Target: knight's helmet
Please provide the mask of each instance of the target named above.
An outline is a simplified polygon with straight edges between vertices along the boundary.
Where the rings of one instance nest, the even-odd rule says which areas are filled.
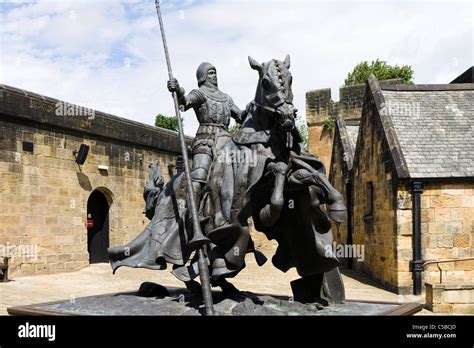
[[[204,62],[200,64],[196,72],[196,76],[198,81],[198,86],[200,86],[205,82],[207,78],[207,74],[210,69],[212,69],[216,70],[216,69],[213,64],[206,62]]]

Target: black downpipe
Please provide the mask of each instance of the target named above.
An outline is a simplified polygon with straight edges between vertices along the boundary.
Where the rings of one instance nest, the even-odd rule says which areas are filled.
[[[420,196],[423,191],[423,187],[422,182],[413,182],[411,187],[412,199],[412,223],[413,233],[412,237],[413,257],[410,267],[413,274],[413,291],[414,295],[422,295],[422,278],[423,266],[421,242],[421,201]]]

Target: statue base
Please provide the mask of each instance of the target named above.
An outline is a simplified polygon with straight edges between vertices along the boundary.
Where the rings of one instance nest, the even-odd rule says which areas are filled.
[[[83,315],[116,316],[158,315],[163,316],[199,316],[204,314],[204,307],[201,299],[191,294],[187,289],[177,288],[166,288],[167,292],[160,290],[158,298],[153,291],[126,292],[78,298],[73,300],[59,301],[7,308],[9,315],[17,315],[78,316]],[[350,300],[340,304],[331,304],[323,308],[318,304],[305,304],[292,300],[286,296],[259,294],[244,291],[237,295],[230,297],[224,297],[221,291],[214,291],[213,296],[216,315],[257,315],[274,316],[297,315],[334,316],[381,315],[413,315],[422,309],[422,305],[418,303],[407,303],[356,301]]]

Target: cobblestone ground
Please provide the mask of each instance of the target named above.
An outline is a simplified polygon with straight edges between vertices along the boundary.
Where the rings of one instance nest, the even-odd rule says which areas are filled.
[[[183,284],[170,274],[169,270],[159,271],[140,269],[121,268],[113,275],[109,264],[94,264],[89,267],[76,272],[46,275],[19,277],[8,283],[0,283],[0,315],[7,315],[7,308],[9,307],[61,300],[68,300],[80,297],[116,292],[137,290],[142,282],[147,281],[158,283],[162,285],[179,287]],[[269,260],[264,266],[258,267],[252,255],[246,257],[247,267],[236,277],[230,281],[241,290],[279,295],[291,295],[290,281],[299,278],[294,270],[284,273],[273,267],[270,260],[271,254],[267,253]],[[404,302],[423,302],[424,298],[411,296],[400,296],[382,289],[369,279],[350,271],[344,271],[344,281],[347,299]],[[424,310],[418,314],[431,315],[430,311]]]

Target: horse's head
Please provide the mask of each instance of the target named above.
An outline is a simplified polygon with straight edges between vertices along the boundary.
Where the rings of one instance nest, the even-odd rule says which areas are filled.
[[[254,102],[257,107],[264,109],[268,113],[273,114],[278,125],[285,129],[290,130],[295,126],[295,118],[296,110],[293,105],[292,80],[292,76],[289,70],[290,64],[290,58],[288,54],[283,62],[275,59],[265,63],[260,64],[249,56],[249,62],[251,67],[259,72],[259,79]]]

